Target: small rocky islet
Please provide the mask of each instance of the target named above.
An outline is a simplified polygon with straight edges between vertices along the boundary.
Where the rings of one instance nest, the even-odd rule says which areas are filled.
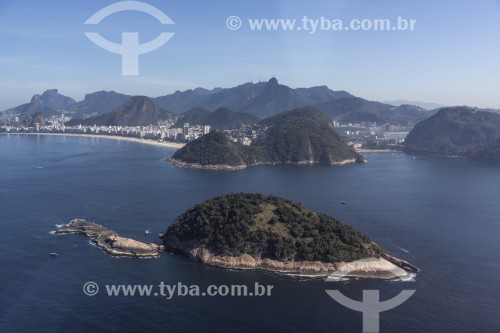
[[[155,243],[144,243],[128,238],[122,237],[113,231],[101,225],[90,222],[84,219],[73,219],[70,223],[59,228],[55,232],[55,234],[61,234],[80,233],[85,235],[90,238],[92,242],[98,247],[102,249],[108,254],[114,256],[128,257],[147,258],[159,256],[160,251],[164,250],[163,246]]]

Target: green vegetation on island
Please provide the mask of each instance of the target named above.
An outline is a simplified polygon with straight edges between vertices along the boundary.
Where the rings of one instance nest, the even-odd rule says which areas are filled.
[[[231,141],[223,132],[213,131],[184,146],[175,153],[170,160],[175,163],[176,161],[189,164],[212,165],[238,166],[257,163],[266,160],[262,149],[258,147],[245,146],[245,145]]]
[[[358,161],[363,160],[361,156],[343,142],[335,129],[331,120],[322,112],[314,108],[302,108],[296,110],[285,112],[261,121],[261,125],[268,127],[268,129],[265,133],[255,144],[255,145],[264,147],[270,161],[284,163],[316,163],[333,164],[353,159]]]
[[[314,108],[303,108],[283,113],[263,120],[258,124],[266,130],[250,147],[230,141],[224,133],[212,132],[188,144],[173,155],[170,161],[176,164],[205,166],[222,165],[237,167],[267,163],[286,163],[309,164],[317,163],[330,164],[340,164],[364,161],[363,158],[341,140],[330,119],[320,111]]]
[[[500,156],[496,157],[499,151],[495,146],[500,139],[500,114],[484,111],[480,111],[474,108],[464,107],[448,107],[442,109],[434,115],[418,123],[405,139],[405,151],[423,153],[444,156],[457,156],[472,157],[477,159],[500,160]]]
[[[318,261],[328,263],[344,262],[370,257],[378,257],[383,251],[365,235],[329,216],[311,211],[299,204],[274,196],[266,196],[259,194],[238,193],[217,197],[197,205],[178,217],[165,233],[166,246],[172,248],[168,241],[173,237],[181,242],[195,240],[207,247],[217,256],[237,256],[246,254],[256,258],[266,258],[282,261]]]

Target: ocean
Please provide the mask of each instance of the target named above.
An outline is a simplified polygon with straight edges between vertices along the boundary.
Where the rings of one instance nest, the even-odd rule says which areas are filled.
[[[500,167],[459,159],[443,159],[394,153],[366,153],[369,163],[339,167],[319,166],[260,166],[232,172],[196,170],[176,167],[164,162],[176,149],[103,138],[30,135],[0,135],[0,332],[140,332],[362,332],[362,314],[342,306],[327,295],[326,290],[338,290],[350,298],[361,300],[363,290],[380,290],[380,300],[391,299],[403,290],[415,290],[414,296],[399,306],[380,314],[380,332],[500,332]],[[143,241],[156,241],[156,233],[164,231],[176,216],[206,199],[231,192],[256,192],[281,196],[301,203],[310,209],[331,215],[365,233],[395,256],[409,261],[422,269],[411,281],[350,280],[339,282],[298,279],[255,271],[234,271],[208,267],[168,252],[155,259],[112,258],[94,246],[82,235],[53,235],[51,231],[75,218],[83,218],[106,226],[121,235]],[[160,296],[107,296],[105,285],[157,285],[161,283],[173,285],[196,285],[203,289],[211,285],[273,285],[272,294],[268,296],[178,296],[170,298]],[[98,295],[87,296],[81,288],[89,280],[100,286]],[[145,229],[150,229],[153,235],[145,236]]]

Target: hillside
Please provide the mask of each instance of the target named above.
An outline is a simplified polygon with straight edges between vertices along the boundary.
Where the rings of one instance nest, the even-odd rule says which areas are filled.
[[[238,193],[217,197],[199,204],[180,215],[168,229],[163,237],[165,247],[172,251],[178,252],[208,264],[226,267],[241,268],[257,268],[281,272],[289,270],[299,272],[313,271],[316,273],[333,271],[345,262],[368,258],[390,257],[385,255],[383,250],[374,243],[365,235],[329,216],[311,211],[301,205],[279,197],[245,193]]]
[[[497,142],[500,138],[500,115],[492,112],[478,111],[477,109],[466,107],[448,107],[442,109],[434,115],[418,123],[405,139],[405,147],[407,151],[425,153],[446,156],[456,155],[461,156],[467,156],[475,154],[477,151],[482,149],[487,145]]]
[[[215,88],[210,90],[203,88],[198,88],[194,89],[190,89],[185,91],[176,91],[175,93],[163,96],[157,97],[153,99],[156,104],[163,108],[179,114],[184,112],[193,108],[203,106],[213,95],[222,90],[221,88]]]
[[[211,132],[189,143],[174,153],[173,157],[168,160],[177,166],[185,166],[214,169],[238,169],[243,168],[249,165],[265,162],[266,158],[261,148],[255,147],[245,146],[239,143],[232,142],[223,132],[211,131]]]
[[[319,87],[303,88],[293,89],[285,85],[279,84],[278,80],[273,77],[268,82],[248,83],[231,88],[223,89],[215,94],[201,106],[210,109],[214,109],[222,106],[227,107],[238,112],[244,112],[252,114],[259,117],[268,117],[286,111],[307,106],[311,106],[339,98],[351,97],[353,96],[344,91],[333,91],[324,86]]]
[[[234,167],[243,167],[263,163],[275,164],[280,163],[311,164],[319,163],[332,165],[358,162],[362,162],[363,158],[341,140],[330,119],[318,110],[313,108],[304,108],[283,113],[263,120],[258,124],[267,131],[250,146],[246,146],[231,141],[222,133],[211,133],[189,143],[174,154],[170,161],[178,165],[199,167],[203,166],[226,165]]]
[[[500,139],[499,141],[487,145],[483,148],[480,148],[470,154],[470,157],[475,160],[494,163],[500,163]]]
[[[106,126],[144,126],[156,124],[160,121],[166,122],[170,124],[174,123],[178,117],[177,115],[163,109],[162,109],[149,98],[144,96],[134,96],[129,101],[110,112],[97,116],[84,119],[73,119],[66,124],[69,126],[74,126],[79,124],[91,126],[91,125]]]
[[[371,101],[356,97],[349,97],[330,101],[317,105],[317,107],[330,117],[342,123],[376,122],[379,124],[389,123],[390,124],[400,124],[415,123],[426,118],[433,113],[420,107],[412,105],[406,105],[394,106],[378,102]]]
[[[41,95],[37,94],[32,97],[31,101],[13,108],[4,111],[2,112],[12,117],[16,116],[22,119],[40,112],[45,117],[56,114],[59,114],[75,102],[72,98],[59,94],[57,89],[51,89],[46,91]]]
[[[46,124],[45,120],[42,113],[41,112],[37,112],[37,113],[27,116],[22,122],[23,125],[27,127],[33,127],[35,123],[37,123],[41,126],[45,126]]]
[[[350,261],[372,256],[378,255],[382,250],[373,244],[368,237],[329,216],[312,212],[301,205],[278,197],[241,193],[221,196],[197,205],[178,217],[166,232],[166,236],[174,236],[181,240],[190,240],[195,239],[210,247],[214,254],[235,256],[245,254],[257,257],[265,257],[277,260],[304,260],[330,262]]]
[[[71,113],[73,118],[86,118],[103,114],[110,112],[127,102],[133,97],[131,96],[118,93],[111,91],[100,91],[89,94],[86,94],[84,100],[73,104],[68,107],[68,111]]]
[[[184,123],[188,123],[191,125],[209,125],[213,128],[218,129],[228,129],[237,128],[243,125],[249,125],[258,123],[260,119],[253,115],[241,112],[235,112],[225,107],[221,107],[212,112],[202,108],[194,108],[184,113],[174,125],[174,127],[182,127]]]
[[[291,111],[285,112],[263,120],[260,124],[269,128],[264,135],[256,141],[255,145],[260,145],[265,147],[270,161],[285,163],[311,163],[334,164],[347,160],[354,159],[361,159],[360,155],[356,153],[342,141],[335,129],[332,122],[325,114],[314,108],[304,108]]]

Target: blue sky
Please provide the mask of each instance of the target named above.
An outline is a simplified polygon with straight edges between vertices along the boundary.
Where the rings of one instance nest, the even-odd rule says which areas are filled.
[[[267,79],[274,75],[282,83],[294,87],[326,85],[335,90],[346,90],[353,94],[372,100],[406,99],[433,102],[450,105],[467,105],[483,107],[500,107],[500,0],[460,1],[333,0],[284,1],[260,0],[244,1],[144,0],[168,15],[176,24],[165,26],[146,14],[137,12],[121,12],[108,17],[95,27],[82,24],[98,10],[117,1],[99,0],[72,1],[64,0],[1,0],[0,8],[0,111],[28,101],[33,94],[57,87],[62,94],[81,100],[86,93],[102,90],[113,90],[128,94],[157,96],[201,86],[206,88],[234,86],[251,80]],[[236,32],[226,28],[226,18],[235,14],[243,20],[257,18],[287,18],[300,20],[303,16],[344,20],[385,18],[395,19],[399,16],[418,20],[413,31],[319,31],[313,34],[303,31],[251,31],[246,24]],[[84,32],[96,31],[108,39],[119,43],[122,32],[139,31],[141,43],[149,41],[165,30],[176,35],[162,47],[153,52],[140,56],[140,75],[135,77],[121,76],[121,56],[103,50],[88,40]]]

